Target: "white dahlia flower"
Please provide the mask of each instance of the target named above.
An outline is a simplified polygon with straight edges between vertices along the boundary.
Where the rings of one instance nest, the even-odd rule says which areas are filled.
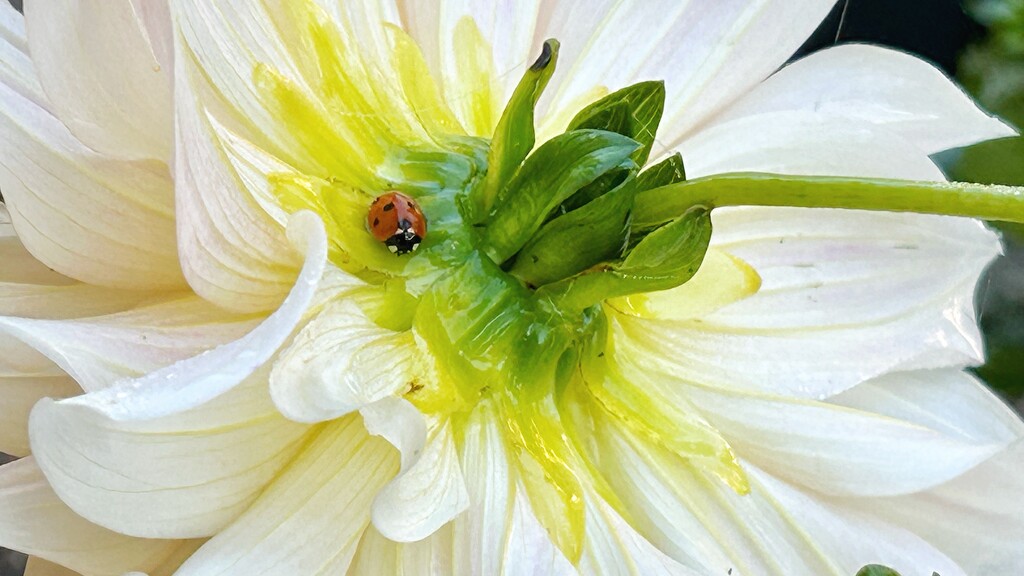
[[[369,0],[35,0],[22,15],[0,2],[0,323],[0,451],[22,457],[0,468],[0,545],[32,554],[29,573],[181,575],[533,574],[842,575],[876,562],[909,574],[1011,574],[1024,572],[1024,422],[963,368],[984,360],[971,297],[980,273],[1000,249],[998,238],[972,217],[1024,219],[1020,190],[945,185],[929,154],[1014,132],[982,112],[936,68],[904,53],[867,45],[837,46],[781,67],[831,8],[832,0],[583,1]]]

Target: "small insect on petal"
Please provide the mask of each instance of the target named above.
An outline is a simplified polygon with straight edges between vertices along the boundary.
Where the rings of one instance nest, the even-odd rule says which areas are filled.
[[[417,250],[427,233],[426,217],[413,199],[406,195],[396,191],[391,191],[376,198],[370,205],[367,218],[369,231],[377,240],[385,244],[392,253],[401,255]]]

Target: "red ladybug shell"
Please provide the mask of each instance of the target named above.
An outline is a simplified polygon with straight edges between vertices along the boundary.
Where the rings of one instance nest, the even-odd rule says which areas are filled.
[[[408,196],[396,191],[391,191],[376,198],[370,205],[367,220],[369,230],[377,240],[383,242],[391,252],[400,255],[416,250],[426,235],[427,229],[425,216],[414,200]]]

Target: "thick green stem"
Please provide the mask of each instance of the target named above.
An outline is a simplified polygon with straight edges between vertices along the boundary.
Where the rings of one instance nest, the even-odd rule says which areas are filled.
[[[695,179],[641,192],[636,199],[633,222],[636,228],[653,227],[677,217],[693,206],[712,208],[728,206],[780,206],[853,209],[923,213],[972,217],[988,220],[1024,223],[1024,188],[1012,186],[832,177],[794,176],[760,173],[731,173]]]

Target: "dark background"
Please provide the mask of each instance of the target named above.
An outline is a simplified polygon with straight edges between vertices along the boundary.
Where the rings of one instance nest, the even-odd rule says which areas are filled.
[[[841,42],[867,42],[897,47],[916,54],[939,65],[966,86],[986,108],[1020,126],[1024,126],[1024,10],[1017,8],[1017,16],[1001,16],[984,12],[985,0],[840,0],[828,18],[800,51],[801,55]],[[1006,255],[995,262],[979,285],[977,297],[981,324],[985,334],[989,362],[977,371],[992,387],[1020,409],[1024,395],[1024,226],[1000,226],[1006,241]],[[938,159],[951,179],[1024,185],[1024,138],[1014,138],[941,154]],[[16,576],[22,574],[24,556],[0,549],[0,576]],[[10,0],[19,10],[22,0]],[[1014,0],[1006,0],[1001,4],[1009,6]]]

